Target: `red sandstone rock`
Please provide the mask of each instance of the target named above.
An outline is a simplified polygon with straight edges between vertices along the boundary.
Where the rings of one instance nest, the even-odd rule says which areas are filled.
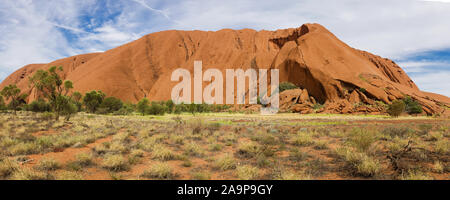
[[[310,95],[318,102],[329,107],[320,110],[326,112],[346,112],[352,109],[341,109],[358,101],[354,94],[347,106],[334,102],[347,101],[348,95],[347,91],[358,91],[361,87],[366,90],[361,99],[368,103],[378,100],[387,103],[408,95],[420,102],[427,114],[445,114],[449,111],[442,106],[450,106],[450,98],[440,95],[420,91],[414,83],[401,68],[392,61],[348,46],[319,24],[305,24],[299,28],[271,31],[257,31],[248,29],[238,30],[225,29],[216,32],[206,31],[166,31],[150,34],[138,40],[102,53],[81,55],[63,59],[47,64],[28,65],[13,73],[0,84],[0,89],[10,84],[15,84],[26,93],[30,94],[28,101],[38,98],[28,84],[28,79],[37,69],[46,69],[52,66],[63,66],[65,79],[72,80],[76,91],[84,93],[93,90],[101,90],[110,96],[114,96],[126,101],[136,102],[145,97],[151,100],[169,100],[171,95],[170,90],[178,83],[170,81],[171,73],[178,68],[189,69],[193,75],[193,64],[195,60],[203,60],[203,69],[216,68],[222,70],[233,68],[250,69],[280,69],[280,82],[291,82],[306,90],[309,94],[300,99],[310,102]]]

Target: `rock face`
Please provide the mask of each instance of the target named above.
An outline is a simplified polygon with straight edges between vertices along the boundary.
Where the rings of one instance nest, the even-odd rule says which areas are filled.
[[[427,114],[433,114],[445,112],[450,103],[450,99],[444,96],[420,91],[414,83],[401,68],[392,61],[369,53],[351,48],[337,38],[320,24],[305,24],[299,28],[271,31],[257,31],[248,29],[238,30],[225,29],[215,32],[193,31],[166,31],[150,34],[130,43],[102,53],[75,56],[46,64],[27,65],[6,78],[0,86],[2,88],[9,84],[16,84],[24,91],[30,94],[29,100],[37,99],[36,92],[31,90],[28,84],[28,77],[38,69],[45,69],[51,66],[63,66],[64,70],[63,75],[65,79],[73,81],[75,90],[83,93],[93,90],[100,90],[111,96],[118,97],[125,101],[136,102],[145,97],[151,100],[168,100],[171,96],[171,90],[177,83],[170,80],[172,72],[178,68],[188,69],[193,75],[193,65],[196,60],[203,60],[203,71],[212,68],[222,69],[225,75],[225,69],[280,69],[280,82],[291,82],[303,89],[296,98],[297,104],[308,103],[312,105],[316,103],[325,104],[324,112],[344,113],[353,112],[355,103],[362,102],[366,104],[373,104],[377,101],[388,103],[408,95],[420,102]]]

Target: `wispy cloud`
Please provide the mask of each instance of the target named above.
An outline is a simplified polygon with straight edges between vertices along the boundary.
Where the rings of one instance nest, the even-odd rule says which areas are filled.
[[[162,10],[156,9],[150,6],[143,0],[130,0],[135,2],[150,10],[151,11],[158,13],[162,15],[166,18],[170,20],[170,18],[168,14],[166,14],[168,13]]]
[[[50,24],[56,27],[64,29],[75,32],[82,33],[89,33],[85,31],[84,30],[72,27],[59,24],[58,24],[51,22],[47,22]]]

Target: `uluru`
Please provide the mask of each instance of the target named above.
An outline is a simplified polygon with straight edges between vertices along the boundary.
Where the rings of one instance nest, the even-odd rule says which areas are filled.
[[[106,94],[130,102],[136,102],[143,98],[157,101],[171,99],[171,89],[178,83],[170,81],[171,73],[178,68],[184,68],[193,71],[194,61],[202,60],[204,69],[215,68],[222,70],[229,69],[280,69],[280,82],[290,82],[301,88],[280,94],[282,107],[306,114],[316,102],[324,106],[318,112],[331,113],[355,113],[360,112],[373,113],[384,112],[371,105],[382,103],[389,104],[395,100],[410,96],[420,104],[427,115],[446,114],[450,105],[450,97],[421,91],[401,67],[391,60],[348,46],[320,24],[305,24],[300,27],[273,31],[244,29],[238,30],[225,29],[218,31],[166,31],[149,34],[135,41],[102,53],[85,54],[62,59],[46,64],[30,64],[18,70],[5,79],[0,85],[0,89],[14,83],[24,92],[28,94],[28,102],[37,99],[36,92],[29,86],[29,77],[39,69],[47,69],[52,66],[63,66],[63,78],[74,82],[74,91],[86,92],[94,90],[101,90]],[[362,110],[354,106],[360,103],[367,105]]]

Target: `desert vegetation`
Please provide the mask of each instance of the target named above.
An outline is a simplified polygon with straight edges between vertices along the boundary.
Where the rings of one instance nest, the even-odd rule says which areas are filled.
[[[422,113],[422,108],[413,98],[407,97],[385,106],[390,116],[312,114],[304,115],[289,113],[266,116],[244,112],[226,105],[188,104],[177,105],[170,101],[151,101],[144,98],[136,104],[123,102],[100,91],[92,91],[84,94],[74,91],[70,81],[63,81],[58,72],[61,68],[53,67],[46,71],[40,70],[29,80],[41,98],[26,104],[26,98],[16,86],[11,85],[1,90],[0,103],[0,179],[19,180],[54,180],[105,179],[109,180],[132,179],[192,179],[196,180],[225,179],[253,180],[258,179],[283,180],[339,179],[396,179],[400,180],[419,179],[449,179],[449,119],[420,116],[412,117],[405,115]],[[283,90],[297,89],[294,84],[282,83]]]
[[[118,115],[102,115],[83,112],[73,116],[71,120],[48,118],[46,113],[37,113],[26,111],[18,111],[16,115],[5,113],[0,114],[0,178],[14,180],[59,180],[102,179],[111,180],[176,179],[189,180],[228,179],[251,180],[258,179],[273,180],[350,179],[396,179],[401,180],[418,179],[422,180],[449,179],[449,120],[424,117],[405,117],[393,118],[386,116],[315,115],[282,114],[271,116],[263,116],[255,114],[223,113],[199,113],[195,115],[185,112],[180,114],[150,115],[135,114],[126,116]]]

